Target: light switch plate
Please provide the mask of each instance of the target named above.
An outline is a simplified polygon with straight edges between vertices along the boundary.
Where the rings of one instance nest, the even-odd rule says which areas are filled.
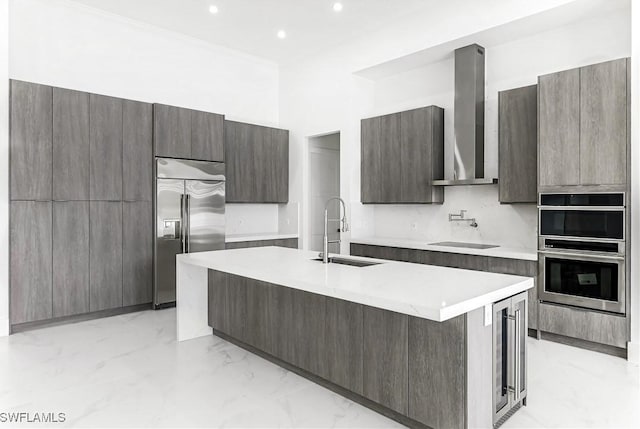
[[[492,324],[492,320],[493,310],[492,312],[493,306],[490,304],[484,306],[484,326],[489,326]]]

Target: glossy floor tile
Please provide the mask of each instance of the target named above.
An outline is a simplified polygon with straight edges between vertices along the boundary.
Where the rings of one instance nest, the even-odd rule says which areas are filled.
[[[206,337],[178,344],[175,340],[175,309],[150,311],[28,332],[0,339],[0,411],[65,412],[67,421],[57,427],[295,427],[387,428],[401,426],[382,416],[216,337]],[[638,368],[620,359],[544,341],[529,340],[529,404],[506,423],[505,428],[531,427],[640,427]]]

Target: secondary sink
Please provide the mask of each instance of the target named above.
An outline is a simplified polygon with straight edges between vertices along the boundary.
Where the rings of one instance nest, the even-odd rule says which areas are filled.
[[[428,243],[431,245],[443,246],[452,247],[464,248],[481,249],[488,249],[501,247],[497,245],[483,244],[473,243],[459,242],[455,242],[445,241],[443,242]]]
[[[353,266],[356,267],[364,267],[381,264],[380,262],[374,262],[358,260],[351,259],[338,257],[329,257],[329,263]],[[322,258],[315,258],[314,261],[322,261]]]

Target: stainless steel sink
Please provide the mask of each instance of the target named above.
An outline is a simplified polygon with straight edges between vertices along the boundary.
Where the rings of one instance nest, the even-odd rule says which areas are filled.
[[[339,257],[329,257],[329,263],[353,266],[356,267],[365,267],[369,266],[378,265],[382,262],[375,262],[358,260]],[[322,258],[315,258],[314,261],[318,261],[322,262]]]
[[[432,245],[463,248],[482,249],[488,249],[501,247],[497,245],[483,244],[475,243],[457,242],[446,241],[442,242],[428,243]]]

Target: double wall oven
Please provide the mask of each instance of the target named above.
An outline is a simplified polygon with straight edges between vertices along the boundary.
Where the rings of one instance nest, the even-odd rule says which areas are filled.
[[[550,193],[539,195],[539,249],[541,277],[539,284],[539,300],[621,314],[625,313],[626,274],[625,263],[625,193]]]

